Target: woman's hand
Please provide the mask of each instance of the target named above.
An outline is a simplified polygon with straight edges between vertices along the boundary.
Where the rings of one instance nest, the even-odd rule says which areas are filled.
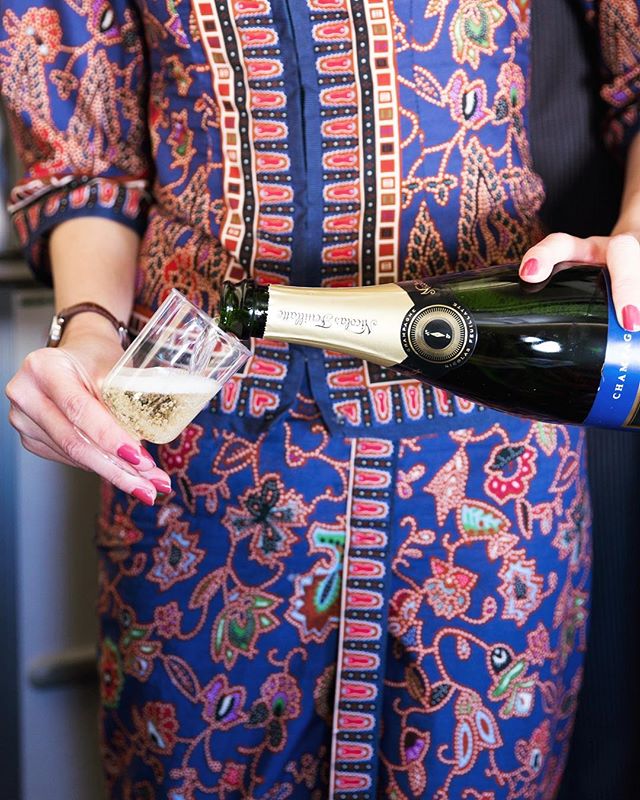
[[[630,232],[618,226],[611,236],[595,236],[583,239],[563,233],[552,233],[528,250],[522,260],[519,273],[522,279],[529,282],[538,282],[548,278],[555,264],[564,261],[577,261],[585,263],[606,264],[611,278],[613,300],[618,320],[623,327],[630,331],[640,331],[640,230]]]
[[[152,506],[158,492],[167,493],[171,487],[169,476],[155,465],[153,460],[136,439],[122,429],[100,400],[99,388],[103,379],[122,353],[122,348],[107,321],[93,315],[74,318],[58,348],[43,348],[30,353],[5,389],[11,404],[9,419],[18,432],[25,448],[36,455],[93,471],[146,504]]]

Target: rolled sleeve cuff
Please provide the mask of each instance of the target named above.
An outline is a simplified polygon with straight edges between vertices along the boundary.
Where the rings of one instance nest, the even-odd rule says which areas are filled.
[[[107,218],[125,225],[142,235],[146,227],[150,197],[146,180],[133,180],[83,176],[69,177],[46,181],[37,180],[22,184],[15,188],[12,194],[9,210],[28,263],[36,278],[49,286],[52,281],[49,257],[48,236],[55,226],[69,219],[90,216]]]

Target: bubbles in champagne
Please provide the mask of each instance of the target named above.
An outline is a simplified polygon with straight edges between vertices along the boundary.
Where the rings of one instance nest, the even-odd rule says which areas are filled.
[[[170,442],[178,435],[217,392],[220,386],[215,380],[170,367],[155,367],[146,369],[124,368],[105,385],[102,392],[103,400],[124,428],[136,437],[158,444]]]

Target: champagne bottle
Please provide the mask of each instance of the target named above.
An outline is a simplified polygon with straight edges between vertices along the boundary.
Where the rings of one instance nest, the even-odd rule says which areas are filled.
[[[617,428],[640,428],[640,333],[626,332],[616,321],[606,269],[594,265],[558,264],[551,278],[542,286],[520,282],[516,267],[509,265],[427,279],[356,288],[308,288],[257,284],[251,280],[222,285],[219,325],[241,338],[258,337],[328,349],[363,358],[493,408],[541,420]]]

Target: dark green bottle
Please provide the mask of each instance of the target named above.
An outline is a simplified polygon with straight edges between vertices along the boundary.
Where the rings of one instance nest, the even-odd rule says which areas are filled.
[[[496,409],[543,420],[610,427],[640,428],[640,333],[629,333],[618,325],[611,302],[606,271],[597,266],[581,265],[558,265],[555,275],[541,288],[520,282],[515,266],[503,266],[420,281],[351,288],[304,288],[275,285],[261,286],[250,280],[222,285],[219,325],[241,338],[259,337],[322,348],[358,356]]]

